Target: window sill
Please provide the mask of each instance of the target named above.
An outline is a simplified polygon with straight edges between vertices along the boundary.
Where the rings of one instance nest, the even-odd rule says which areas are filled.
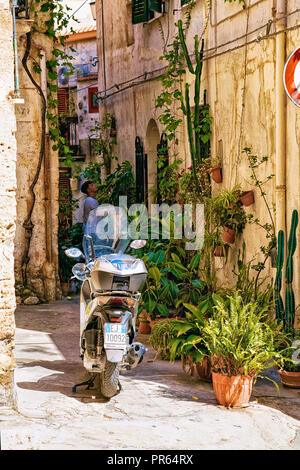
[[[154,14],[158,16],[156,16],[150,20],[144,23],[143,22],[143,26],[150,24],[163,17],[164,15],[164,13],[156,13]]]

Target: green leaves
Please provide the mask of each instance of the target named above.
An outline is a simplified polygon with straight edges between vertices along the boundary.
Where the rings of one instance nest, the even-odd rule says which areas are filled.
[[[216,358],[215,367],[216,373],[218,368],[222,368],[222,373],[229,375],[247,374],[255,375],[265,368],[268,361],[275,362],[280,359],[279,346],[284,339],[284,335],[279,326],[270,320],[267,307],[262,308],[255,302],[244,304],[241,296],[238,291],[234,296],[229,296],[225,299],[215,295],[213,297],[214,305],[214,313],[212,317],[205,321],[203,329],[203,338],[212,356]]]

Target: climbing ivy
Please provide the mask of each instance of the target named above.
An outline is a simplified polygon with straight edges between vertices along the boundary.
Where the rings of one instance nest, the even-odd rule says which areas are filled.
[[[33,0],[31,6],[31,10],[34,22],[31,28],[31,34],[39,33],[43,34],[52,41],[51,57],[46,61],[47,75],[47,112],[46,117],[49,124],[49,134],[50,138],[53,142],[52,150],[58,150],[60,155],[64,160],[64,165],[69,166],[72,162],[72,153],[64,137],[60,136],[57,108],[58,103],[56,94],[58,90],[57,81],[57,65],[67,66],[69,70],[68,75],[74,74],[74,68],[72,64],[73,57],[65,53],[63,47],[68,36],[62,36],[73,16],[70,14],[71,8],[63,4],[62,0],[57,0],[53,1],[47,0]],[[39,64],[33,59],[33,66],[35,73],[42,73]],[[75,49],[71,48],[71,52]],[[72,28],[69,29],[72,33]]]

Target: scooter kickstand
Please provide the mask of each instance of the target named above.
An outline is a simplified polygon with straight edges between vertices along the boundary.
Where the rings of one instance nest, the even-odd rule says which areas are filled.
[[[94,384],[95,378],[96,378],[96,374],[87,381],[81,382],[83,383],[75,384],[72,388],[72,392],[76,393],[76,391],[77,387],[81,386],[88,385],[87,390],[91,388]]]

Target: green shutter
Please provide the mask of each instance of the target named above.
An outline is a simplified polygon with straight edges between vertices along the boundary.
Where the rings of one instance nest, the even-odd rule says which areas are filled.
[[[162,0],[150,0],[149,7],[149,8],[151,11],[162,12]]]
[[[181,0],[181,6],[182,6],[190,2],[190,0]]]
[[[153,12],[150,12],[148,4],[149,0],[132,0],[132,23],[135,24],[142,23],[146,22],[153,17]]]

